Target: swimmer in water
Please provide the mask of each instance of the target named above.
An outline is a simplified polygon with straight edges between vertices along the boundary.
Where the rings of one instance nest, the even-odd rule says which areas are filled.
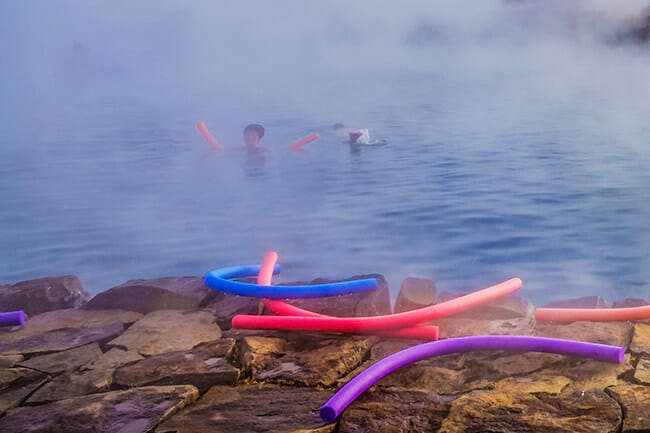
[[[348,139],[348,143],[352,145],[370,144],[369,130],[367,128],[359,129],[354,129],[345,127],[345,125],[341,123],[337,123],[333,125],[333,129],[343,136],[346,136]]]
[[[261,140],[265,134],[265,130],[263,126],[258,124],[250,124],[245,127],[243,133],[244,141],[248,149],[252,150],[259,149],[259,145]]]

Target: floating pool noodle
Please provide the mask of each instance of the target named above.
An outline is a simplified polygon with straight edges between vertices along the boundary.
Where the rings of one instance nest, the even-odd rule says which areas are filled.
[[[412,327],[394,330],[376,331],[372,334],[394,337],[431,340],[437,340],[439,337],[439,330],[437,326],[416,326]],[[269,299],[262,299],[263,305],[276,314],[288,316],[317,317],[329,317],[311,311],[302,309],[282,301]],[[279,255],[275,252],[271,251],[266,254],[263,260],[257,279],[257,285],[270,286],[274,269]]]
[[[19,311],[6,312],[0,313],[0,327],[17,326],[22,326],[25,321],[25,315],[24,311],[19,310]]]
[[[335,421],[340,415],[355,399],[376,382],[390,373],[408,364],[429,358],[453,353],[483,350],[505,350],[553,353],[584,357],[621,364],[624,359],[624,351],[622,347],[560,339],[537,337],[491,335],[486,336],[462,337],[421,344],[401,351],[384,358],[362,372],[344,386],[321,407],[320,414],[322,420],[329,423]]]
[[[214,147],[218,149],[222,149],[222,147],[210,132],[204,122],[200,121],[199,123],[198,121],[197,127],[205,139]]]
[[[318,139],[320,135],[316,132],[315,132],[291,144],[286,147],[289,150],[297,150],[310,143]]]
[[[276,299],[293,298],[306,298],[331,296],[373,290],[377,290],[377,281],[373,278],[339,282],[335,283],[308,285],[284,286],[265,286],[235,281],[229,279],[256,276],[260,270],[259,264],[217,269],[210,272],[205,276],[205,284],[210,288],[232,294],[244,296]],[[274,274],[280,273],[280,265],[275,265]]]
[[[494,286],[438,304],[402,313],[381,316],[361,317],[292,317],[272,316],[238,315],[233,317],[232,326],[237,328],[297,330],[310,331],[353,332],[370,331],[408,327],[451,315],[467,310],[507,295],[521,288],[523,282],[518,278],[513,278]]]
[[[650,318],[650,305],[637,307],[619,308],[587,309],[569,308],[539,308],[535,310],[535,320],[548,321],[615,321],[638,320]]]

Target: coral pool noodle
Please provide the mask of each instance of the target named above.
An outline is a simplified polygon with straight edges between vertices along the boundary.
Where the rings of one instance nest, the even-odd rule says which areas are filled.
[[[622,308],[605,308],[591,309],[587,308],[583,309],[577,308],[538,308],[534,311],[536,320],[549,321],[615,321],[638,320],[650,318],[650,305],[645,306]]]
[[[25,321],[25,315],[24,311],[20,310],[18,311],[4,312],[0,313],[0,327],[11,326],[22,326]]]
[[[381,316],[359,317],[294,317],[272,316],[240,315],[233,317],[232,326],[236,328],[269,329],[342,332],[358,332],[409,327],[464,311],[506,295],[519,289],[522,285],[522,281],[518,278],[513,278],[497,285],[438,304],[402,313]]]
[[[437,340],[439,336],[439,330],[437,326],[415,326],[413,327],[393,330],[375,331],[371,332],[372,334],[393,337],[430,340]],[[313,317],[330,317],[297,307],[282,301],[269,299],[261,299],[266,308],[279,315],[290,316]],[[266,254],[263,260],[257,279],[257,285],[270,286],[273,273],[278,257],[276,252],[271,251]]]
[[[198,121],[197,127],[203,136],[214,148],[218,149],[222,149],[222,147],[210,132],[204,122],[200,121],[199,123]]]
[[[332,296],[357,292],[375,290],[377,289],[377,282],[375,278],[355,280],[324,284],[285,286],[265,286],[235,281],[229,279],[256,276],[260,272],[260,265],[248,265],[244,266],[222,268],[214,270],[205,275],[205,284],[210,288],[232,294],[244,296],[276,299],[293,298],[304,298]],[[280,265],[275,265],[273,274],[278,274],[281,270]]]
[[[296,150],[300,149],[307,144],[311,143],[319,138],[319,134],[316,132],[313,133],[287,146],[286,145],[286,149],[291,150]]]
[[[321,407],[320,414],[322,420],[329,423],[335,421],[340,415],[355,399],[376,382],[390,373],[408,364],[428,358],[454,353],[482,350],[505,350],[553,353],[584,357],[622,364],[624,357],[624,351],[622,347],[568,340],[538,337],[494,335],[484,336],[462,337],[426,343],[411,347],[391,355],[379,361],[359,374],[344,386]]]

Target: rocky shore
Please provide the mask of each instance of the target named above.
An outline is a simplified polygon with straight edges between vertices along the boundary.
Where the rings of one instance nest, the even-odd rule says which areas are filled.
[[[319,407],[350,379],[377,360],[419,342],[368,336],[231,330],[229,321],[236,313],[266,314],[258,299],[233,296],[207,289],[199,276],[129,281],[91,298],[75,275],[37,279],[0,287],[0,311],[23,309],[30,317],[22,328],[0,328],[0,432],[151,432],[162,433],[275,431],[280,432],[650,432],[650,321],[593,323],[535,323],[532,306],[525,298],[513,296],[438,322],[442,338],[471,335],[498,334],[547,336],[624,346],[626,351],[625,362],[619,365],[558,355],[535,353],[479,352],[445,356],[416,363],[386,376],[348,408],[337,422],[325,425],[318,416]],[[390,313],[389,289],[380,275],[378,292],[293,302],[323,314],[355,317]],[[395,310],[404,311],[448,299],[454,295],[437,293],[433,281],[409,278],[403,282]],[[571,302],[589,306],[602,306],[606,302],[596,297]],[[625,300],[616,305],[645,305],[645,300]]]

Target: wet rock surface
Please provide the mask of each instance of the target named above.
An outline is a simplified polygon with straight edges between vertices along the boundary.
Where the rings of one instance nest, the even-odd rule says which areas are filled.
[[[436,321],[444,338],[484,334],[534,335],[618,345],[627,349],[624,363],[616,364],[555,354],[484,351],[452,354],[419,361],[388,374],[353,402],[335,423],[323,424],[317,412],[334,392],[368,367],[390,355],[420,342],[371,336],[229,329],[231,317],[236,313],[263,314],[259,300],[206,291],[199,279],[183,277],[128,281],[113,292],[127,298],[126,288],[148,290],[153,299],[140,298],[140,307],[118,297],[98,310],[69,308],[33,315],[21,329],[0,329],[0,432],[26,431],[49,432],[215,432],[264,431],[289,432],[533,432],[554,431],[649,432],[647,409],[650,405],[650,320],[627,322],[535,322],[527,300],[513,295],[478,309]],[[305,308],[330,315],[363,315],[386,314],[390,308],[384,279],[380,277],[380,292],[315,300],[294,302]],[[433,288],[431,280],[410,279],[409,286],[429,293],[404,309],[429,303]],[[593,298],[579,301],[594,306],[602,305],[605,301]],[[177,299],[179,304],[169,307],[160,299]],[[437,294],[436,302],[444,301],[449,295]],[[104,309],[113,304],[123,309]]]
[[[3,311],[23,310],[27,315],[32,316],[49,311],[81,306],[90,296],[84,289],[80,279],[72,274],[58,277],[49,277],[19,282],[12,285],[0,286],[0,303]]]

